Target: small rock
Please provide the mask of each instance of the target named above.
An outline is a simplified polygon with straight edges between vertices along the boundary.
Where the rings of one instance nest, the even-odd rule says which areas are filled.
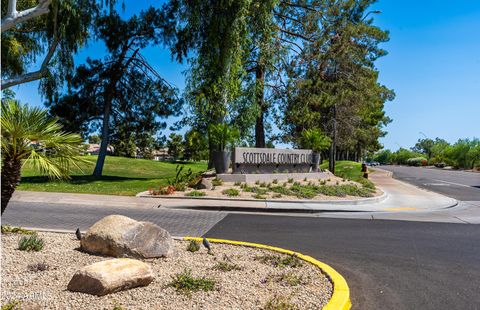
[[[71,291],[85,293],[100,296],[140,286],[145,286],[151,283],[154,279],[153,272],[149,265],[137,260],[125,258],[114,259],[98,262],[84,267],[76,272],[68,284],[67,289]]]
[[[213,185],[211,181],[209,179],[203,178],[195,185],[196,190],[197,189],[204,189],[211,190],[213,189]]]
[[[169,233],[165,230],[150,222],[140,222],[124,216],[118,215],[111,215],[102,219],[91,226],[81,240],[81,248],[86,252],[116,257],[149,258],[165,257],[171,255],[174,251],[174,243]]]

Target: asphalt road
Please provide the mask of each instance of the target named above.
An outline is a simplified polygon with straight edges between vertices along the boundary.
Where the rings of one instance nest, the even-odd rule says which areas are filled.
[[[462,201],[480,201],[480,173],[450,170],[433,169],[416,167],[396,166],[380,166],[380,168],[393,172],[393,177],[400,180],[413,184],[422,188],[436,192],[456,199]]]
[[[328,219],[234,214],[229,214],[209,231],[205,236],[269,244],[301,252],[317,258],[331,265],[345,277],[351,289],[353,309],[480,309],[480,226],[476,225],[412,222],[400,221]]]

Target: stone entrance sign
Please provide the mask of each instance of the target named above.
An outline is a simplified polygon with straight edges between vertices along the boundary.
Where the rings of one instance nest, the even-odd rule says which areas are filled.
[[[275,173],[306,173],[311,172],[313,166],[312,159],[313,150],[297,149],[293,150],[287,149],[255,148],[235,148],[233,154],[233,174],[262,174],[266,173],[270,174]]]

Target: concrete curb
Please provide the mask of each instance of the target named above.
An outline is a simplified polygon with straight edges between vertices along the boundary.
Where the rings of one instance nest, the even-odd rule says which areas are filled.
[[[351,308],[350,293],[348,285],[343,276],[330,266],[311,257],[300,253],[285,249],[262,244],[238,241],[211,238],[207,238],[209,242],[244,246],[265,249],[289,255],[294,255],[303,260],[316,266],[329,278],[333,285],[333,294],[328,304],[323,307],[323,310],[348,310]],[[202,242],[202,238],[188,237],[184,237],[183,240],[187,241],[192,240]]]
[[[136,195],[136,197],[144,198],[157,199],[180,200],[196,200],[200,201],[204,200],[213,201],[229,201],[252,202],[281,203],[297,203],[302,204],[306,203],[310,204],[327,205],[361,205],[366,204],[379,203],[383,201],[388,198],[388,194],[385,192],[379,196],[350,200],[284,200],[262,199],[237,198],[217,197],[193,197],[171,196],[153,196],[145,193],[149,192],[148,191],[142,192]]]

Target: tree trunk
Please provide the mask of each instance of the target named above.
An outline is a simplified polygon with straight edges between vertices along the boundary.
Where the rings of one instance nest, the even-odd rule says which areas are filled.
[[[332,144],[330,148],[329,166],[329,170],[333,173],[335,173],[335,162],[336,154],[337,134],[337,125],[336,114],[337,116],[336,109],[336,105],[333,105],[333,127],[332,140]]]
[[[100,146],[99,153],[95,168],[92,176],[98,177],[102,176],[102,173],[106,155],[107,155],[109,138],[109,120],[111,109],[111,98],[105,102],[103,119],[102,132],[102,138]]]
[[[1,212],[2,216],[6,209],[9,202],[16,188],[20,184],[21,176],[21,161],[17,159],[11,158],[7,156],[3,160],[3,164],[1,174]]]
[[[264,116],[265,112],[264,99],[264,70],[262,66],[257,66],[256,71],[256,103],[259,109],[259,114],[256,119],[255,134],[255,147],[260,148],[265,148],[265,139]]]

